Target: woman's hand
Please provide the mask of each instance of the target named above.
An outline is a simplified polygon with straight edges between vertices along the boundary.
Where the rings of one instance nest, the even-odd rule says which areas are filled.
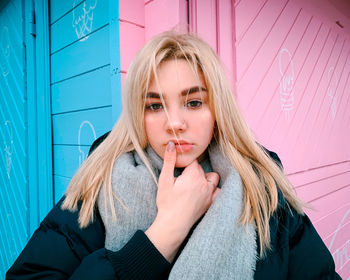
[[[146,232],[147,236],[168,261],[172,261],[179,247],[187,235],[193,225],[208,209],[220,191],[217,187],[219,180],[219,176],[216,172],[205,173],[197,161],[195,161],[185,168],[181,176],[174,178],[174,171],[176,159],[176,151],[173,143],[169,141],[164,157],[164,164],[160,175],[158,184],[157,201],[158,212],[155,221]]]

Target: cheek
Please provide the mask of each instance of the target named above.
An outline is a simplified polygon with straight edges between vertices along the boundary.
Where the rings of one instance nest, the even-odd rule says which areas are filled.
[[[158,134],[159,136],[159,131],[161,126],[158,118],[153,117],[155,116],[145,115],[144,120],[144,124],[146,136],[148,140],[148,142],[152,145],[154,141],[157,137]]]
[[[195,127],[196,133],[202,137],[203,137],[203,141],[210,141],[213,135],[215,121],[210,112],[207,113],[203,115],[202,115],[198,122],[195,125]]]

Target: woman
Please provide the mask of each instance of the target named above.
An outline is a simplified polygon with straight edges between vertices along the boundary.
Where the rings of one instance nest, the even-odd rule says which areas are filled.
[[[62,201],[50,212],[6,276],[11,279],[196,279],[340,279],[335,271],[333,259],[302,209],[302,204],[296,196],[283,172],[277,155],[266,150],[257,144],[240,114],[232,93],[216,55],[206,43],[193,35],[168,33],[159,35],[147,43],[134,59],[128,71],[123,92],[123,111],[112,132],[96,148],[73,178]]]

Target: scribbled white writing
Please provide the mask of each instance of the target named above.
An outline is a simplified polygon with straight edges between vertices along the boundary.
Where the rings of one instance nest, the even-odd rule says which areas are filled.
[[[337,102],[336,91],[338,80],[337,72],[335,71],[334,67],[330,67],[329,71],[328,72],[328,76],[329,86],[327,90],[327,96],[328,96],[331,103],[331,116],[334,121],[334,119],[336,114]]]
[[[294,94],[293,90],[295,79],[294,70],[294,66],[291,54],[287,48],[282,48],[279,53],[278,60],[279,58],[279,70],[281,75],[280,84],[280,101],[281,109],[285,114],[285,118],[288,122],[290,119],[290,111],[292,111],[294,106]]]
[[[91,130],[93,134],[94,140],[96,140],[96,133],[94,127],[90,121],[84,120],[80,125],[78,133],[78,140],[79,158],[79,166],[84,162],[87,156],[83,150],[81,144],[81,136],[83,128],[84,127],[86,127]]]
[[[83,4],[76,7],[76,4],[77,0],[73,1],[73,18],[72,25],[76,33],[77,37],[79,41],[83,41],[87,40],[89,36],[85,36],[92,31],[93,20],[94,16],[94,8],[95,10],[97,4],[97,0],[86,0]]]
[[[9,73],[8,62],[10,55],[11,51],[10,50],[10,42],[9,31],[7,26],[4,26],[1,31],[0,42],[0,47],[1,51],[0,60],[1,71],[3,76],[4,77],[8,76]]]
[[[341,270],[343,268],[343,264],[345,264],[350,258],[349,254],[350,244],[350,239],[347,240],[345,244],[341,249],[337,248],[333,253],[332,251],[334,243],[339,232],[342,227],[345,223],[346,219],[349,215],[350,213],[350,209],[348,209],[338,226],[334,233],[329,246],[329,249],[332,253],[337,270]]]
[[[8,179],[10,179],[10,177],[12,166],[13,145],[13,131],[11,122],[8,120],[6,120],[4,124],[5,128],[5,132],[4,149],[6,163],[6,167]]]

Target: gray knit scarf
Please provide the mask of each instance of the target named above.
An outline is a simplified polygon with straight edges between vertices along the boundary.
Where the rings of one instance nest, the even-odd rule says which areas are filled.
[[[251,224],[247,227],[240,225],[238,221],[242,212],[243,192],[241,179],[237,171],[223,154],[217,144],[212,144],[208,149],[209,158],[200,162],[205,172],[213,170],[219,174],[221,191],[214,202],[194,230],[182,252],[176,260],[170,272],[169,279],[253,279],[257,256],[257,251],[255,225]],[[109,208],[105,203],[104,191],[99,192],[98,205],[106,231],[105,248],[116,251],[122,248],[139,228],[145,232],[153,222],[157,214],[156,201],[157,187],[148,170],[136,152],[131,152],[121,155],[113,166],[112,183],[113,190],[128,208],[126,211],[115,199],[115,206],[117,214],[117,222],[113,221]],[[149,146],[145,151],[158,177],[161,170],[163,161]]]

